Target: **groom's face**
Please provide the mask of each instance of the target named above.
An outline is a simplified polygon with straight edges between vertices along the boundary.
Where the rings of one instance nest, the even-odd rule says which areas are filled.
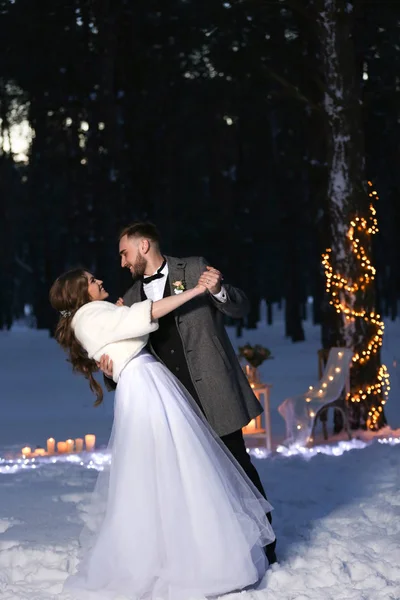
[[[119,253],[121,257],[121,267],[129,269],[133,277],[142,277],[144,276],[147,264],[147,260],[142,253],[143,238],[139,238],[123,236],[120,241],[119,246]]]

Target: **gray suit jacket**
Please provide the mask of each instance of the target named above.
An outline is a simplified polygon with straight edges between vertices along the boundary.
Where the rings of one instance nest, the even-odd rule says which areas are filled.
[[[227,301],[223,304],[209,294],[197,297],[181,307],[174,313],[192,380],[209,423],[220,437],[238,430],[262,412],[262,408],[254,394],[241,368],[224,326],[223,314],[237,319],[245,316],[249,308],[248,300],[242,291],[230,285],[223,283],[227,293]],[[185,282],[187,289],[194,287],[208,263],[201,257],[180,258],[167,257],[171,294],[174,293],[172,283],[179,280]],[[140,301],[141,282],[137,281],[127,292],[124,297],[124,303],[128,306]]]

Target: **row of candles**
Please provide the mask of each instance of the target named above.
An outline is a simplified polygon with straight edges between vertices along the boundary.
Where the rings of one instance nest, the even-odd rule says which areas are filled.
[[[59,454],[79,453],[84,451],[91,452],[95,449],[96,436],[92,434],[86,434],[84,438],[69,439],[65,441],[60,441],[56,443],[56,439],[52,438],[47,439],[46,450],[39,447],[32,451],[32,448],[27,446],[21,449],[22,457],[26,458]]]

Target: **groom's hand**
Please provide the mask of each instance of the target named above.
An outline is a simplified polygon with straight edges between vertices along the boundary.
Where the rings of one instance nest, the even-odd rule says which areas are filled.
[[[109,378],[112,379],[113,375],[113,363],[111,359],[110,359],[108,355],[104,354],[105,355],[102,355],[99,362],[97,362],[97,365],[102,372]]]
[[[198,283],[200,285],[204,285],[209,291],[213,295],[219,294],[221,290],[223,278],[221,272],[211,266],[207,266],[205,271],[201,276]]]

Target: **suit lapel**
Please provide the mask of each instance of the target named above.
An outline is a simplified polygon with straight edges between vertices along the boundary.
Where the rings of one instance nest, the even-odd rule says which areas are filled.
[[[186,288],[186,278],[185,274],[186,262],[182,259],[167,256],[168,269],[169,275],[169,282],[171,295],[175,295],[175,288],[172,284],[177,281],[182,281]],[[177,311],[174,311],[175,320],[178,325],[178,316]]]
[[[124,297],[125,305],[130,306],[134,304],[143,300],[142,295],[142,290],[143,286],[141,281],[136,281],[131,287],[125,295]]]

